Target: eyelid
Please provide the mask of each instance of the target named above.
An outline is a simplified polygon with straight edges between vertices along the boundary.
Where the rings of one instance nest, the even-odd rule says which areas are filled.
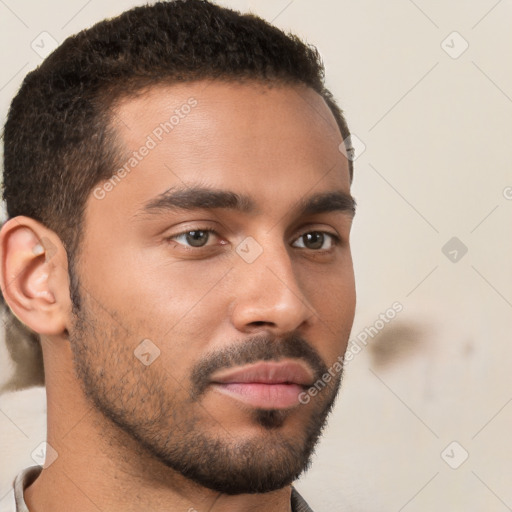
[[[187,234],[194,231],[199,231],[206,232],[215,236],[221,238],[217,231],[212,228],[206,227],[202,227],[198,226],[196,227],[189,228],[182,231],[165,237],[164,240],[168,242],[173,241],[184,247],[188,249],[195,249],[195,250],[203,248],[210,247],[211,245],[207,243],[207,245],[196,247],[190,246],[176,241],[175,239],[179,237]]]
[[[315,232],[325,234],[330,236],[336,241],[341,242],[343,238],[338,229],[336,229],[333,225],[329,225],[325,223],[312,221],[305,223],[300,226],[293,231],[294,235],[293,241],[297,240],[297,239],[306,234]]]
[[[311,233],[320,233],[329,236],[332,240],[332,245],[333,247],[337,246],[341,244],[342,240],[340,236],[329,231],[322,230],[318,229],[310,229],[305,231],[300,235],[294,239],[293,243],[294,243],[305,235]],[[322,249],[313,250],[315,249],[309,249],[315,252],[320,252],[318,253],[330,251],[332,249],[326,249],[320,250]],[[303,247],[297,247],[300,249],[307,249],[309,248]]]
[[[165,241],[169,242],[172,240],[184,248],[197,251],[197,250],[204,249],[216,244],[207,244],[203,246],[195,247],[178,242],[174,239],[187,234],[193,231],[201,231],[209,233],[222,240],[222,238],[216,230],[210,227],[193,226],[174,234],[164,237]],[[314,227],[308,227],[308,228],[301,230],[299,234],[292,240],[292,245],[303,236],[310,233],[321,233],[330,237],[331,237],[333,246],[337,246],[342,242],[342,238],[336,233],[319,228],[315,229]],[[323,252],[320,250],[311,250],[315,252]],[[224,245],[229,242],[225,242],[218,245]],[[298,247],[300,249],[306,249],[308,248]],[[325,250],[322,251],[328,251],[329,249]]]

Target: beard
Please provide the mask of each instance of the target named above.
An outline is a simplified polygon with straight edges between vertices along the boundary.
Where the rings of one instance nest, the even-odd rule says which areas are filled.
[[[293,434],[282,432],[291,410],[247,408],[246,412],[259,433],[249,438],[240,436],[236,424],[226,424],[216,420],[202,403],[209,389],[210,377],[215,371],[262,360],[275,361],[285,358],[299,359],[306,362],[313,371],[316,382],[329,370],[318,354],[303,338],[296,334],[278,339],[267,334],[253,337],[228,345],[220,351],[205,353],[189,371],[188,377],[179,382],[164,365],[145,366],[135,359],[133,350],[139,338],[126,330],[100,307],[80,296],[81,307],[74,307],[74,325],[69,337],[73,355],[74,369],[86,397],[112,425],[114,433],[118,428],[135,441],[138,451],[150,456],[195,483],[212,490],[230,495],[268,492],[280,489],[292,483],[310,466],[312,454],[334,404],[341,384],[342,372],[336,374],[303,410],[300,425]],[[222,428],[216,435],[206,423],[213,420]],[[172,350],[172,343],[166,342],[166,350]]]

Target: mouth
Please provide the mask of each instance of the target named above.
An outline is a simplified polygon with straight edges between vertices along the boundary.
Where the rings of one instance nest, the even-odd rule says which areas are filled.
[[[313,373],[304,363],[289,360],[277,362],[260,362],[215,373],[212,378],[212,387],[221,393],[246,404],[257,408],[272,409],[288,409],[299,405],[299,394],[312,385],[314,380]]]

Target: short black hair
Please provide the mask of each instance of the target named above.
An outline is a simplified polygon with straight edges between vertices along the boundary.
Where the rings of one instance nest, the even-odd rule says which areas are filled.
[[[303,84],[313,89],[323,97],[333,114],[344,141],[350,135],[343,113],[324,84],[324,67],[318,51],[292,34],[286,34],[255,15],[239,13],[203,0],[174,0],[133,8],[114,18],[105,20],[66,39],[41,65],[26,76],[21,87],[11,104],[4,130],[4,160],[3,193],[9,218],[22,214],[35,219],[57,233],[65,246],[71,261],[78,248],[86,200],[95,184],[113,175],[119,153],[109,126],[112,105],[122,97],[133,95],[153,85],[210,79],[235,81],[253,80],[270,83]],[[350,176],[352,180],[352,162],[349,158]]]

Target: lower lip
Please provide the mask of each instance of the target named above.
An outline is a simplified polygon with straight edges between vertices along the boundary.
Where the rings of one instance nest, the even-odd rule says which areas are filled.
[[[213,386],[220,392],[251,406],[266,409],[287,409],[299,405],[299,396],[303,389],[300,385],[294,384],[237,383],[214,383]]]

